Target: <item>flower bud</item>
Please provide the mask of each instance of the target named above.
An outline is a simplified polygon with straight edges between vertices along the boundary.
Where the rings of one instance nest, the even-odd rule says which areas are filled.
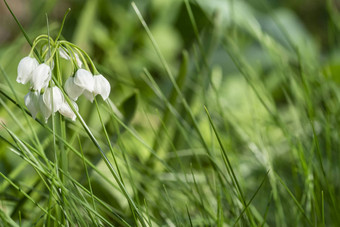
[[[74,77],[69,77],[66,81],[64,87],[65,91],[72,100],[76,101],[81,94],[83,93],[84,89],[78,86],[74,83]]]
[[[54,86],[55,87],[50,87],[46,89],[44,94],[42,95],[43,97],[43,102],[44,102],[46,107],[51,111],[55,112],[58,111],[64,102],[64,97],[61,91],[58,87]]]
[[[108,97],[111,89],[110,84],[106,78],[100,74],[94,76],[94,92],[93,90],[94,95],[100,94],[105,101]]]
[[[70,118],[73,121],[75,121],[76,117],[76,115],[73,111],[69,105],[66,101],[66,99],[63,104],[61,106],[59,110],[59,113],[66,117]],[[77,112],[79,110],[77,105],[76,103],[72,101],[72,104],[75,108]]]
[[[39,107],[41,112],[45,119],[45,123],[46,123],[48,119],[51,115],[52,111],[46,106],[43,100],[43,96],[40,96],[39,101]]]
[[[26,95],[24,99],[25,103],[25,104],[28,109],[31,113],[33,119],[35,119],[37,114],[39,111],[39,100],[40,96],[39,92],[35,91],[31,91],[27,94]]]
[[[16,81],[19,83],[25,84],[29,81],[31,80],[31,74],[33,70],[37,68],[39,64],[37,60],[34,58],[27,56],[28,57],[24,57],[19,63],[17,71],[17,77]]]
[[[76,73],[75,72],[74,80],[74,84],[75,84],[81,88],[82,88],[90,92],[93,92],[94,82],[93,76],[92,73],[84,69],[78,69]]]
[[[47,87],[49,82],[51,78],[51,67],[44,63],[42,64],[41,64],[36,68],[32,71],[32,79],[33,89],[39,91],[39,93],[41,89]]]

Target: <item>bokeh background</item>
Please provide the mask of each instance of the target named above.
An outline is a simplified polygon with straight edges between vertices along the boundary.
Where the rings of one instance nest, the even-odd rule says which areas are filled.
[[[190,10],[182,0],[135,0],[136,4],[150,30],[193,113],[203,137],[217,160],[222,163],[217,143],[204,109],[206,105],[214,121],[247,197],[250,198],[267,173],[269,180],[265,182],[252,203],[259,214],[269,226],[307,224],[302,215],[288,214],[291,208],[298,213],[300,209],[276,177],[280,176],[301,204],[307,216],[317,224],[322,223],[320,206],[322,194],[325,190],[326,222],[333,224],[340,223],[333,201],[339,201],[339,135],[340,31],[340,0],[284,0],[258,0],[195,0],[189,1]],[[188,183],[196,195],[206,194],[209,202],[216,176],[205,154],[202,142],[188,113],[176,93],[161,60],[129,1],[125,0],[53,0],[9,0],[9,5],[31,39],[47,31],[46,14],[52,38],[57,35],[64,13],[71,8],[62,33],[62,38],[72,42],[84,49],[91,57],[99,70],[111,83],[110,98],[122,115],[125,123],[135,131],[182,179],[194,172],[201,189],[196,192],[197,184]],[[170,225],[177,222],[189,224],[186,214],[186,204],[195,224],[215,225],[212,217],[207,218],[201,208],[181,192],[177,191],[178,183],[152,156],[146,147],[124,130],[119,134],[108,113],[104,115],[105,123],[113,142],[121,141],[117,147],[120,165],[124,166],[125,154],[132,163],[135,181],[141,188],[135,197],[147,200],[154,222],[160,225]],[[2,0],[0,6],[0,64],[8,76],[18,96],[23,98],[27,91],[27,87],[15,83],[17,66],[20,60],[29,53],[30,47]],[[23,161],[8,150],[9,145],[0,139],[0,171],[8,176],[21,166],[15,179],[30,188],[34,186],[30,176],[36,174],[29,167],[20,165]],[[132,221],[126,202],[119,193],[113,192],[93,174],[93,184],[98,196],[106,201],[114,201],[111,205],[121,211],[124,219]],[[28,136],[15,122],[22,118],[13,104],[0,95],[0,119],[13,131],[24,138]],[[102,136],[101,127],[92,104],[81,97],[79,101],[80,112],[97,137]],[[87,157],[100,168],[105,169],[96,150],[77,124],[69,123],[68,128],[70,136],[75,131],[79,134]],[[0,193],[0,208],[10,213],[14,219],[18,219],[18,211],[12,211],[18,192],[12,188]],[[70,173],[87,187],[81,160],[69,153]],[[224,220],[231,225],[241,210],[232,208],[234,204],[226,191]],[[146,76],[147,70],[169,101],[164,101]],[[49,151],[50,139],[36,125],[39,136]],[[10,92],[6,80],[0,76],[0,89]],[[30,220],[29,205],[21,206],[23,216]],[[166,107],[169,102],[175,107],[177,115],[172,115]],[[169,208],[167,200],[173,201],[175,211]],[[212,210],[218,206],[218,199],[210,204]],[[3,138],[9,138],[4,130],[0,128]],[[185,76],[179,77],[185,64]],[[168,189],[169,195],[163,191],[164,184]],[[65,71],[65,79],[70,75],[70,71]],[[184,167],[177,161],[178,156],[183,163]]]

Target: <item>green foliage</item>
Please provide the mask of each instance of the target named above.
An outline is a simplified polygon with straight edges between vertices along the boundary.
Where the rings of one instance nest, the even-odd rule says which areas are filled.
[[[17,12],[21,3],[8,2],[14,17],[22,27],[16,25],[19,32],[11,35],[0,47],[0,226],[257,226],[336,226],[340,224],[339,167],[340,83],[339,9],[334,1],[314,1],[310,8],[310,18],[306,16],[308,9],[296,1],[186,0],[109,1],[105,0],[71,1],[48,1],[34,0],[26,10],[33,17],[24,19]],[[17,66],[21,58],[28,55],[30,42],[41,33],[47,34],[47,26],[51,37],[56,39],[61,26],[63,15],[71,7],[60,37],[78,45],[94,59],[97,68],[110,82],[112,88],[109,100],[105,102],[98,96],[92,104],[82,97],[78,100],[79,112],[75,123],[57,113],[45,124],[42,115],[33,120],[24,103],[24,96],[30,86],[15,83]],[[71,76],[69,62],[63,60],[63,79]],[[320,18],[320,24],[315,24],[313,17]],[[6,16],[15,22],[9,12]],[[0,24],[0,29],[6,29],[6,25]],[[46,13],[50,23],[46,26]]]

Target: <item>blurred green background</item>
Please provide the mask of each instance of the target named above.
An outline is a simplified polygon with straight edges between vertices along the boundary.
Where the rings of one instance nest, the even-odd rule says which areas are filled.
[[[321,191],[331,188],[326,199],[326,220],[331,224],[340,223],[332,202],[339,201],[339,130],[340,36],[340,1],[334,0],[239,1],[235,0],[203,0],[189,1],[190,11],[182,0],[137,0],[135,1],[171,71],[176,76],[178,84],[194,115],[203,136],[217,161],[222,163],[216,141],[204,111],[205,105],[211,114],[246,193],[246,197],[250,198],[269,168],[272,174],[255,199],[253,203],[261,215],[266,216],[271,198],[274,193],[275,207],[266,218],[268,226],[278,225],[283,217],[287,218],[285,225],[306,224],[301,217],[286,214],[295,204],[282,187],[275,189],[279,182],[275,174],[279,175],[291,189],[310,219],[316,219],[315,224],[320,224],[321,211],[315,201],[321,201]],[[71,7],[61,37],[74,43],[88,52],[99,70],[111,83],[110,97],[124,117],[124,122],[136,131],[157,154],[182,177],[182,168],[175,158],[179,155],[187,172],[194,171],[199,175],[197,181],[202,182],[202,194],[208,187],[210,177],[216,180],[208,159],[204,157],[203,147],[193,123],[178,97],[174,97],[174,89],[160,58],[131,5],[131,1],[119,0],[58,1],[46,0],[10,0],[9,4],[31,39],[47,31],[46,13],[52,38],[57,35],[64,13]],[[119,135],[105,108],[101,106],[106,125],[113,141],[123,141],[117,149],[126,153],[132,164],[137,184],[156,189],[149,194],[147,189],[139,191],[150,204],[150,211],[160,225],[169,224],[167,218],[175,220],[165,202],[158,202],[166,195],[156,192],[166,185],[169,189],[169,195],[178,208],[174,216],[178,215],[179,223],[187,223],[185,205],[189,204],[189,209],[198,224],[210,224],[198,206],[176,190],[176,182],[162,168],[150,161],[151,152],[123,130]],[[28,87],[15,83],[18,61],[29,53],[30,48],[3,2],[0,2],[0,64],[8,75],[18,97],[24,97]],[[25,138],[25,133],[17,124],[11,113],[16,113],[16,107],[1,95],[0,119],[12,130]],[[13,173],[21,161],[17,156],[8,153],[8,144],[0,140],[0,171],[6,175]],[[80,112],[98,137],[102,136],[101,127],[92,105],[81,97],[79,101]],[[73,130],[79,133],[87,157],[98,166],[102,165],[93,146],[82,133],[79,124],[68,124],[69,134]],[[126,212],[127,219],[131,217],[122,199],[94,180],[99,197],[110,200],[118,199],[111,205]],[[85,185],[81,161],[70,154],[70,172]],[[163,100],[149,80],[145,79],[146,69],[169,101]],[[37,129],[41,139],[48,149],[50,141],[45,134]],[[22,173],[20,181],[32,187],[28,174]],[[0,76],[0,89],[9,91],[6,80]],[[188,57],[184,78],[180,78],[182,68],[186,53]],[[169,102],[176,108],[177,114],[171,115],[166,107]],[[238,216],[231,211],[225,213],[226,221],[234,219]],[[7,199],[17,192],[5,192],[2,197]],[[319,164],[315,150],[320,151],[322,169]],[[4,130],[0,129],[1,136],[8,137]],[[232,204],[226,195],[225,204]],[[327,177],[322,177],[322,171],[328,172]],[[150,182],[150,186],[143,185],[143,181]],[[122,161],[126,157],[119,152]],[[65,70],[65,79],[69,76]],[[163,203],[158,210],[158,203]],[[234,210],[227,205],[226,209]],[[279,195],[275,197],[276,189]]]

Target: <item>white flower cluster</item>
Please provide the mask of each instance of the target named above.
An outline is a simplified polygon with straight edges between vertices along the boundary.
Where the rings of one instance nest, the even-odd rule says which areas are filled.
[[[19,62],[18,69],[17,82],[23,84],[31,83],[30,91],[25,97],[25,104],[35,120],[37,113],[41,112],[46,122],[52,113],[58,112],[64,116],[74,121],[76,119],[76,115],[66,100],[61,89],[54,84],[53,79],[62,83],[63,82],[58,63],[60,57],[65,59],[71,61],[73,67],[74,75],[68,78],[63,86],[66,93],[71,100],[74,110],[78,111],[77,100],[80,95],[84,94],[85,98],[93,102],[95,96],[99,94],[105,101],[109,96],[111,88],[108,80],[97,71],[92,61],[85,52],[75,45],[66,41],[55,41],[48,37],[43,35],[36,38],[29,56],[25,57]],[[45,44],[41,51],[41,56],[45,58],[45,62],[40,64],[33,54],[34,49],[39,42]],[[89,62],[95,75],[93,75],[89,68],[88,62]],[[51,48],[46,48],[46,43],[50,44]],[[52,70],[56,62],[56,70]],[[85,60],[84,54],[88,58]]]

